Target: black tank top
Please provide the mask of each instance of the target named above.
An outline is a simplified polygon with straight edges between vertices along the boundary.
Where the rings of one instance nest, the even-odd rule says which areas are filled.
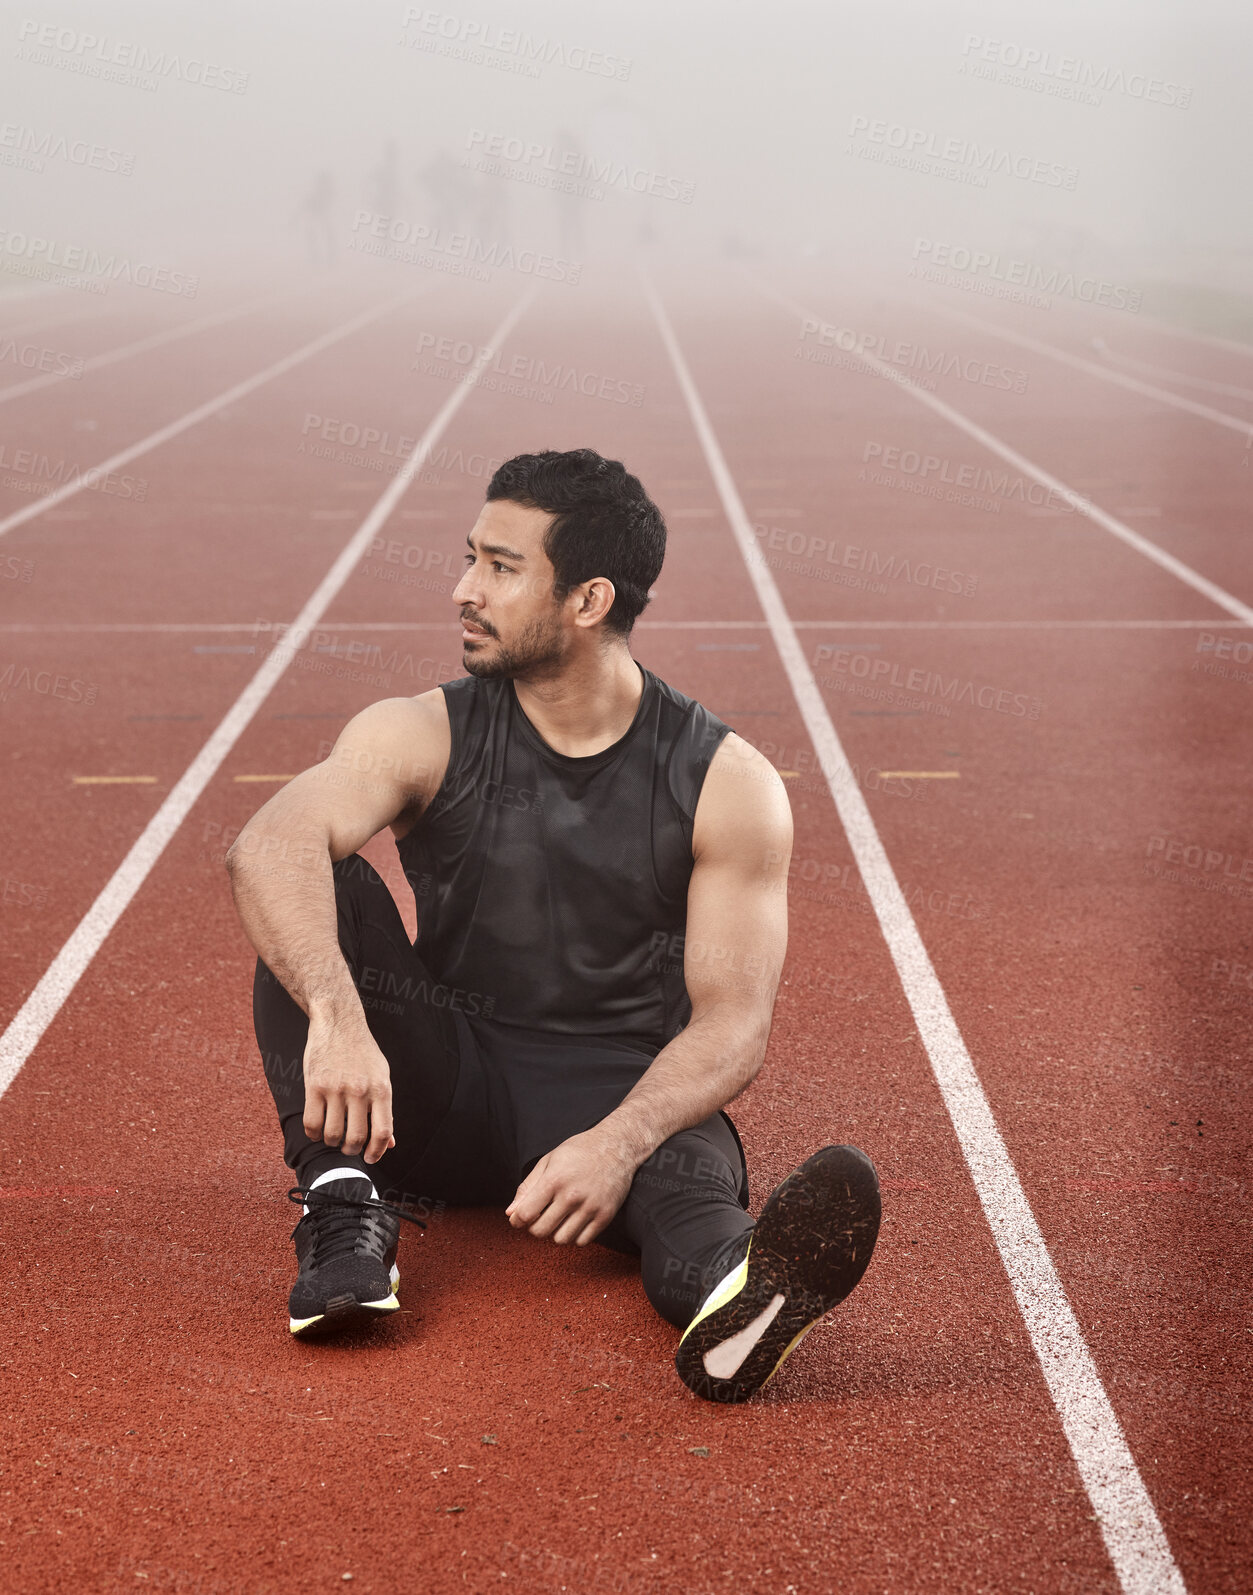
[[[451,1001],[468,1016],[549,1033],[607,1038],[655,1053],[685,1026],[691,1012],[683,975],[683,946],[695,810],[707,768],[730,727],[641,666],[643,691],[632,725],[615,744],[589,757],[564,756],[545,742],[520,707],[511,681],[469,677],[441,684],[450,720],[451,752],[443,782],[421,819],[399,843],[400,857],[416,896],[419,928],[417,949],[428,969],[451,990]]]

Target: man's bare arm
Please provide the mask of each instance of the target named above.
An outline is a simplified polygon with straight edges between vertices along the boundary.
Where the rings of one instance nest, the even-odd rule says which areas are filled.
[[[339,946],[332,866],[390,824],[401,835],[437,790],[449,757],[449,729],[442,693],[437,690],[414,699],[383,700],[350,720],[326,760],[294,778],[263,806],[236,839],[226,859],[239,917],[259,956],[311,1019],[305,1058],[305,1133],[352,1154],[366,1148],[367,1161],[376,1161],[392,1142],[390,1077],[386,1062],[370,1035],[361,1003]]]
[[[787,940],[787,874],[792,842],[792,820],[786,789],[767,759],[734,734],[725,739],[706,776],[695,819],[684,958],[686,984],[692,1004],[692,1021],[656,1057],[624,1101],[593,1129],[562,1144],[540,1162],[523,1183],[509,1210],[512,1223],[538,1234],[586,1245],[605,1226],[624,1198],[636,1170],[669,1136],[699,1123],[732,1100],[751,1082],[763,1063]]]

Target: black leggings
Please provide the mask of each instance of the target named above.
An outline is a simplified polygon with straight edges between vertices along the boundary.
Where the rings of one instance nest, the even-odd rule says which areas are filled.
[[[304,1092],[303,1059],[309,1020],[266,966],[258,960],[254,989],[254,1023],[266,1074],[282,1125],[286,1161],[303,1185],[332,1167],[353,1166],[367,1172],[385,1199],[456,1205],[507,1204],[538,1156],[609,1112],[650,1061],[644,1054],[580,1043],[571,1051],[568,1037],[552,1038],[573,1071],[552,1103],[551,1140],[529,1120],[533,1145],[519,1129],[510,1094],[526,1090],[499,1051],[480,1045],[464,1013],[455,1011],[448,988],[431,979],[410,942],[389,889],[366,861],[354,854],[333,866],[340,945],[358,990],[371,1033],[391,1066],[395,1146],[374,1165],[309,1139],[303,1129]],[[623,1205],[597,1242],[617,1251],[640,1255],[643,1284],[649,1300],[664,1318],[683,1329],[714,1284],[744,1257],[753,1222],[747,1214],[748,1184],[738,1135],[726,1114],[717,1114],[665,1141],[638,1170]],[[519,1058],[543,1040],[531,1032]]]

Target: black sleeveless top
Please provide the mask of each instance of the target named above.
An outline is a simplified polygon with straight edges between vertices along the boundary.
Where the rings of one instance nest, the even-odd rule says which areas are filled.
[[[643,691],[632,725],[615,744],[589,757],[564,756],[545,742],[520,707],[511,681],[469,677],[441,684],[449,715],[452,750],[443,782],[423,816],[397,846],[418,904],[418,953],[466,1015],[536,1031],[611,1040],[656,1053],[683,1028],[692,1014],[683,976],[683,938],[692,858],[693,819],[705,774],[729,727],[641,666]]]

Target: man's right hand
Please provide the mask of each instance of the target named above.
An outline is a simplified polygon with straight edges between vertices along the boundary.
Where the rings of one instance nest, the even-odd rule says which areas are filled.
[[[389,1065],[363,1021],[349,1027],[311,1017],[304,1059],[305,1103],[303,1126],[308,1137],[352,1155],[363,1151],[366,1163],[376,1163],[395,1142],[392,1132],[392,1095]]]

